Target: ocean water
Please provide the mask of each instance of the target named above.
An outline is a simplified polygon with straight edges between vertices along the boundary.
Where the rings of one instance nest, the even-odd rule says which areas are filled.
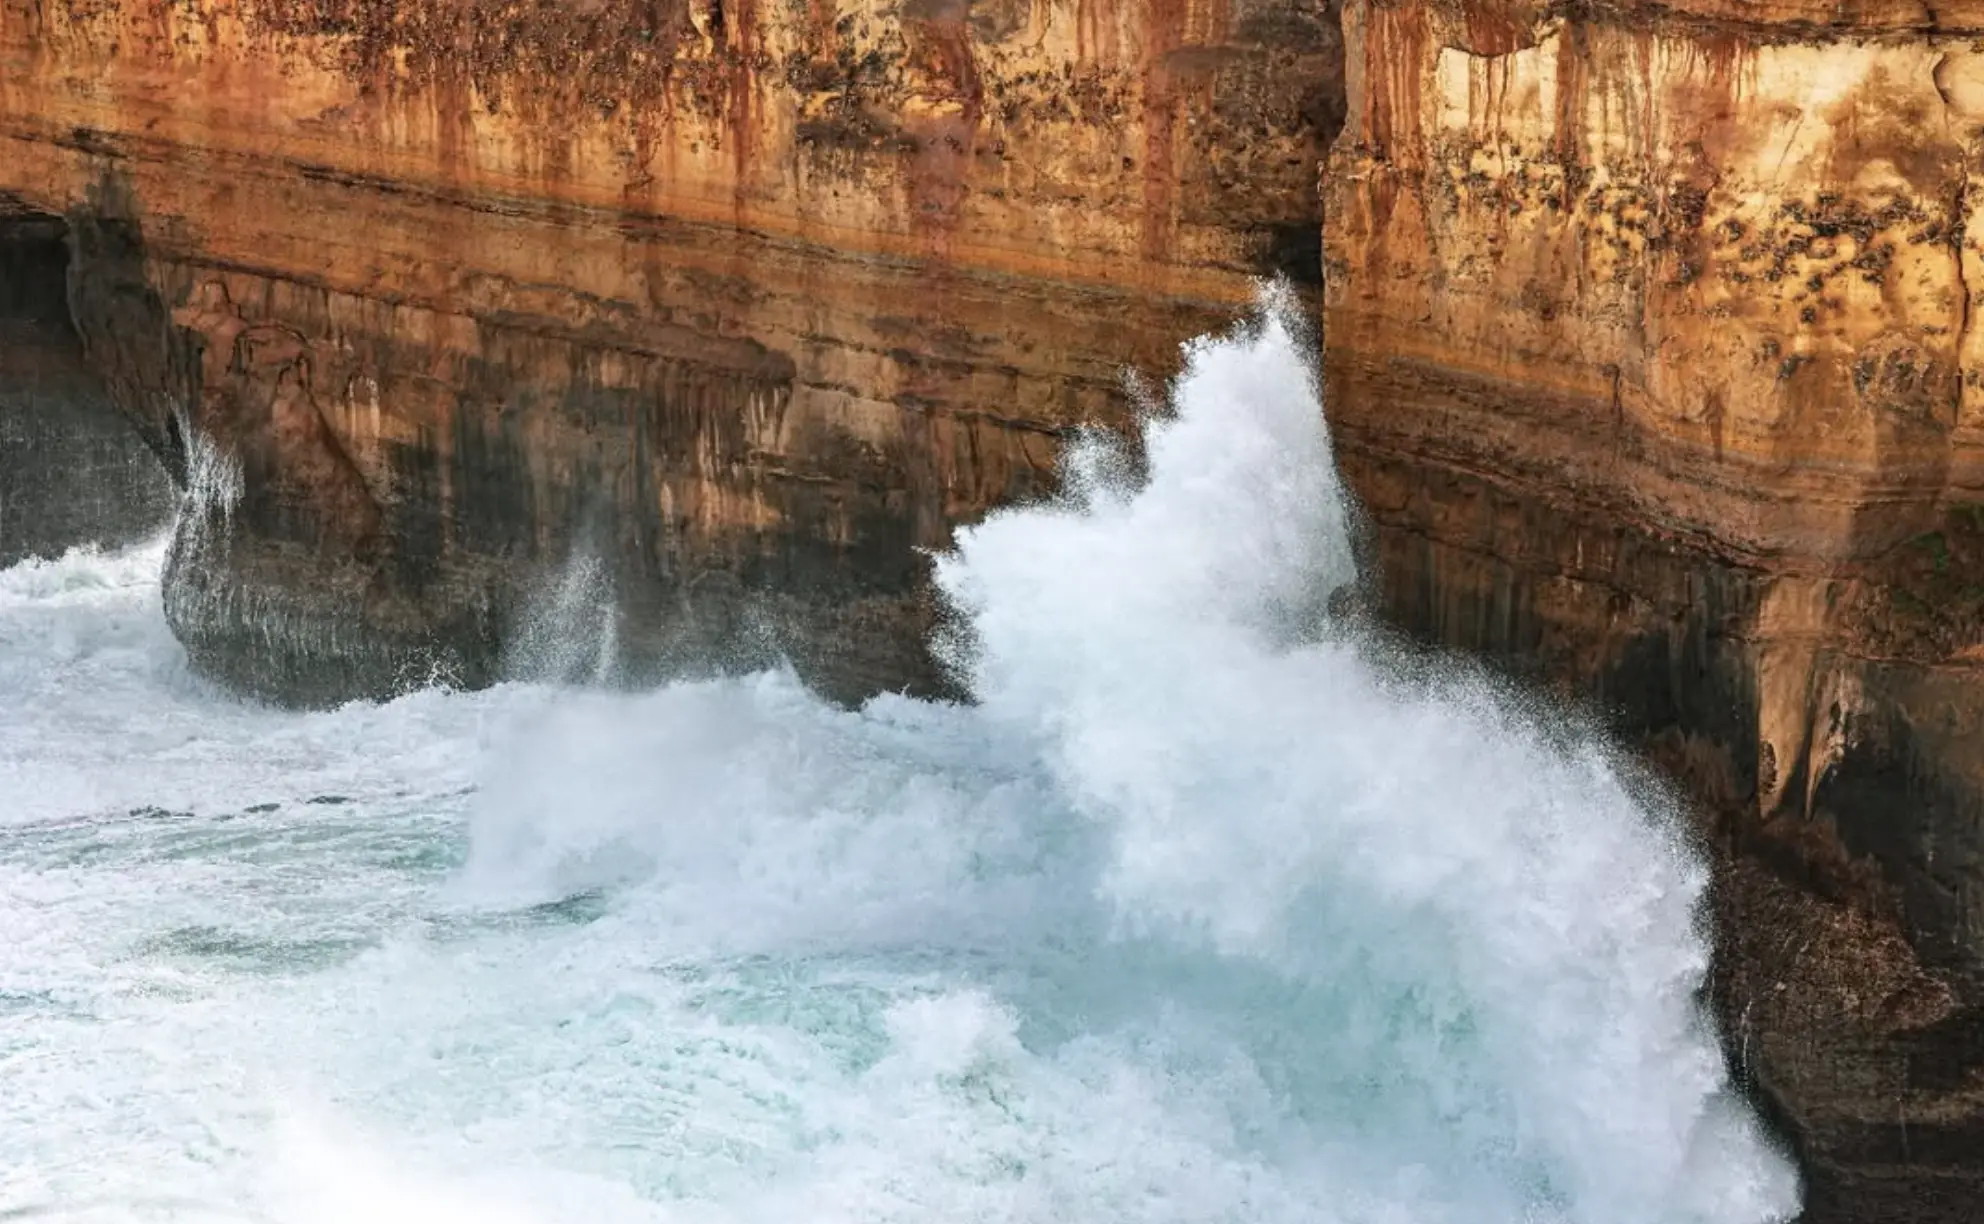
[[[979,700],[968,708],[884,697],[855,712],[824,705],[779,672],[637,693],[522,683],[299,714],[231,700],[189,674],[159,612],[163,543],[0,571],[0,1220],[482,1224],[1034,1222],[1041,1224],[1763,1224],[1796,1211],[1796,1177],[1730,1089],[1697,996],[1707,963],[1696,915],[1706,875],[1657,799],[1633,791],[1605,752],[1469,678],[1404,676],[1325,612],[1331,591],[1355,579],[1347,519],[1303,342],[1270,294],[1258,318],[1195,346],[1136,463],[1095,439],[1072,448],[1063,500],[1004,512],[964,534],[938,570],[956,615],[944,648]]]

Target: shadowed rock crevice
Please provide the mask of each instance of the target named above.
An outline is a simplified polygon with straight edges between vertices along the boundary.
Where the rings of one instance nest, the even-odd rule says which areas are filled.
[[[72,237],[64,218],[34,211],[0,194],[0,567],[30,556],[52,557],[80,544],[124,545],[163,528],[172,514],[173,494],[164,469],[116,410],[95,362],[88,355],[72,322],[68,291]]]

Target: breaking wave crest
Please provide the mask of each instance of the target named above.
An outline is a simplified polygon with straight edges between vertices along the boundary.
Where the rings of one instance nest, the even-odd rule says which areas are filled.
[[[1274,295],[1234,334],[1199,342],[1135,456],[1092,438],[1070,452],[1066,494],[964,530],[937,577],[958,615],[946,651],[978,700],[967,708],[885,696],[854,712],[823,705],[782,672],[626,695],[522,683],[300,716],[234,704],[176,678],[151,630],[158,590],[11,571],[0,576],[0,632],[24,646],[18,675],[95,738],[68,744],[55,791],[0,822],[0,1053],[20,1074],[0,1109],[0,1212],[121,1219],[596,1221],[1230,1221],[1234,1224],[1763,1224],[1796,1209],[1796,1180],[1734,1095],[1697,999],[1707,959],[1695,916],[1706,876],[1658,800],[1629,785],[1610,757],[1472,679],[1405,677],[1327,611],[1332,591],[1356,580],[1349,522],[1300,329]],[[48,720],[0,695],[0,731]],[[151,807],[106,810],[152,786]]]

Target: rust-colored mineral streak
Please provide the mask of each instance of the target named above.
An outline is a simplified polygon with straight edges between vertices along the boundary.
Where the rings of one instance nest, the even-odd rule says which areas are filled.
[[[1376,520],[1387,604],[1402,621],[1438,640],[1499,656],[1599,702],[1628,731],[1659,736],[1718,792],[1744,866],[1725,887],[1723,1000],[1747,1069],[1807,1150],[1814,1220],[1960,1220],[1979,1211],[1984,1004],[1984,421],[1973,291],[1983,284],[1974,175],[1984,143],[1984,4],[1741,0],[1568,4],[1529,0],[1347,0],[1344,13],[1349,117],[1325,173],[1328,390],[1345,468]],[[1897,924],[1909,941],[1875,938],[1852,912]],[[1793,898],[1838,903],[1817,918]]]
[[[307,700],[377,692],[442,671],[486,679],[529,593],[579,549],[605,560],[623,603],[623,652],[638,669],[787,653],[821,687],[843,695],[932,680],[919,643],[925,613],[918,548],[943,545],[953,524],[1045,486],[1067,425],[1124,419],[1123,366],[1166,367],[1178,342],[1228,316],[1264,270],[1317,279],[1315,174],[1341,109],[1339,32],[1331,14],[1308,2],[1047,0],[0,0],[0,193],[74,223],[75,320],[121,403],[176,470],[197,438],[241,471],[241,498],[184,530],[166,586],[173,626],[202,667],[258,691]]]

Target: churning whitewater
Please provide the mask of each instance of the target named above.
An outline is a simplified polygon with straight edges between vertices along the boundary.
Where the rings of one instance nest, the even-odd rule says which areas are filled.
[[[944,648],[979,700],[969,708],[882,697],[856,713],[821,704],[783,673],[625,693],[518,683],[313,713],[279,712],[223,697],[189,674],[159,612],[162,546],[16,566],[0,585],[0,1217],[122,1221],[877,1224],[993,1221],[1038,1224],[1763,1224],[1796,1209],[1796,1179],[1731,1090],[1697,998],[1707,959],[1695,912],[1706,878],[1669,815],[1630,788],[1602,750],[1551,728],[1472,680],[1402,678],[1327,612],[1331,591],[1354,580],[1350,534],[1303,338],[1274,299],[1231,336],[1199,343],[1135,459],[1093,439],[1072,449],[1061,500],[994,515],[938,562],[939,583],[958,614]]]

